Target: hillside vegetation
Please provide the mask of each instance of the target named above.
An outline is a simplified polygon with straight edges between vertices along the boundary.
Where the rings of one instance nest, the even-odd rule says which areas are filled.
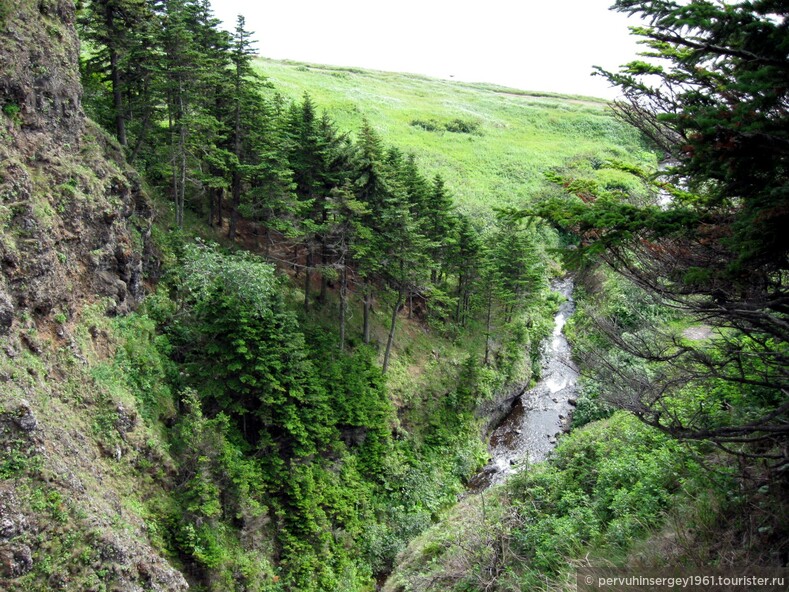
[[[0,181],[3,277],[0,286],[0,502],[5,521],[0,538],[0,586],[9,590],[133,590],[370,591],[390,573],[398,553],[453,506],[468,480],[486,460],[480,429],[490,420],[479,409],[497,409],[538,375],[539,348],[557,301],[547,290],[549,277],[561,270],[549,252],[560,240],[546,225],[494,212],[494,207],[528,202],[542,187],[543,169],[581,168],[590,174],[612,155],[641,157],[642,145],[594,101],[534,96],[393,75],[389,90],[382,74],[353,72],[355,86],[414,105],[407,113],[383,112],[360,96],[350,118],[316,82],[298,90],[277,79],[259,80],[243,19],[232,35],[221,31],[205,2],[87,2],[76,8],[66,0],[50,0],[0,12],[3,69],[0,90],[3,164]],[[528,135],[534,150],[515,148]]]
[[[623,167],[642,188],[604,185],[569,168],[551,176],[561,191],[546,195],[522,214],[542,216],[566,237],[563,261],[575,271],[578,308],[566,329],[583,374],[571,433],[564,436],[550,459],[510,479],[504,487],[464,501],[447,520],[418,537],[401,556],[385,588],[393,592],[617,589],[576,576],[577,567],[638,577],[651,569],[661,575],[756,572],[785,578],[789,561],[789,470],[789,376],[787,372],[789,295],[786,279],[789,272],[789,143],[787,118],[789,18],[786,6],[770,2],[657,2],[618,0],[612,9],[641,17],[644,26],[632,29],[647,51],[617,72],[599,71],[627,97],[613,106],[619,116],[646,134],[669,158],[662,171]],[[703,589],[756,589],[756,585],[728,586],[717,583]],[[780,578],[763,590],[785,590],[787,580]]]
[[[721,12],[722,40],[768,36],[767,57],[745,61],[736,47],[719,73],[717,60],[652,39],[669,60],[691,59],[676,76],[706,89],[690,96],[653,96],[630,75],[661,73],[640,62],[611,81],[652,100],[619,107],[616,119],[603,102],[386,73],[258,60],[242,17],[231,33],[220,28],[206,0],[24,1],[16,11],[0,8],[0,510],[0,586],[3,590],[321,592],[555,589],[571,582],[567,565],[653,563],[785,565],[786,561],[786,242],[781,230],[786,214],[785,123],[785,39],[773,17],[755,18],[751,4]],[[579,315],[566,326],[585,373],[572,432],[562,439],[553,457],[482,496],[465,495],[465,486],[487,461],[483,428],[540,374],[540,343],[548,336],[559,297],[548,290],[549,279],[575,269]],[[671,26],[685,27],[694,10],[715,8],[703,0],[676,8],[644,2]],[[653,147],[683,165],[657,179]],[[642,541],[675,537],[653,554]],[[738,146],[755,150],[759,159],[741,161]],[[757,109],[742,109],[754,95],[763,98]],[[672,100],[679,112],[654,113]]]
[[[457,204],[465,211],[488,214],[491,207],[521,207],[530,202],[544,185],[544,173],[554,167],[580,160],[593,160],[599,163],[611,158],[654,165],[654,154],[636,130],[614,117],[606,101],[594,98],[537,93],[486,84],[478,84],[432,79],[423,76],[264,59],[257,59],[254,66],[275,85],[277,91],[290,98],[299,98],[307,91],[321,108],[328,110],[342,129],[356,130],[364,117],[394,145],[407,152],[414,152],[421,167],[441,174],[453,191]],[[608,172],[613,178],[622,179],[617,174]]]

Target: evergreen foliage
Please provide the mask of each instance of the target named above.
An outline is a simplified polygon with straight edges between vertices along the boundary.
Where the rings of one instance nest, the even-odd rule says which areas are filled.
[[[292,590],[361,590],[375,574],[386,573],[406,542],[430,524],[442,507],[453,501],[461,483],[479,463],[478,457],[462,458],[464,448],[479,444],[473,412],[491,372],[471,357],[459,377],[464,388],[450,396],[435,399],[434,419],[416,439],[396,440],[391,436],[395,415],[372,350],[361,346],[348,353],[337,352],[336,335],[306,321],[299,321],[282,298],[281,282],[271,265],[247,253],[225,253],[213,245],[198,243],[180,248],[182,262],[172,279],[173,301],[160,292],[148,302],[148,316],[132,315],[126,325],[149,326],[153,317],[168,331],[152,359],[150,349],[131,350],[119,358],[131,370],[131,384],[152,373],[168,385],[167,393],[181,392],[174,448],[184,483],[173,507],[158,511],[172,549],[191,561],[218,585],[239,586],[254,576],[271,582],[271,565],[264,562],[241,579],[233,575],[254,551],[240,546],[233,528],[262,528],[276,543],[280,582]]]
[[[786,114],[789,34],[786,9],[773,2],[646,2],[621,0],[614,9],[643,17],[647,24],[633,30],[649,50],[617,73],[598,71],[621,89],[626,98],[615,107],[622,118],[638,127],[666,152],[667,168],[652,174],[619,164],[612,165],[631,174],[643,187],[638,193],[578,178],[571,169],[552,176],[566,191],[565,196],[550,196],[535,211],[577,238],[577,249],[568,252],[568,260],[587,265],[602,261],[634,283],[627,324],[615,315],[595,315],[607,340],[590,351],[610,399],[657,427],[684,438],[712,439],[728,451],[766,457],[778,465],[786,462],[788,391],[786,367],[789,248],[786,238],[789,157]],[[692,339],[644,313],[651,307],[638,308],[653,299],[685,314],[690,321],[710,327],[711,339]]]
[[[441,177],[424,172],[414,156],[389,145],[366,120],[353,135],[339,130],[330,113],[322,112],[309,95],[287,102],[251,66],[253,47],[242,16],[231,33],[221,29],[206,0],[139,0],[128,11],[119,4],[86,3],[80,23],[92,44],[83,64],[87,109],[113,132],[154,193],[170,200],[173,229],[157,240],[167,272],[157,294],[148,298],[146,315],[132,315],[124,331],[141,333],[118,353],[112,379],[122,367],[149,423],[167,419],[173,426],[170,441],[181,485],[166,505],[153,511],[163,545],[212,590],[363,590],[392,568],[397,554],[450,504],[482,460],[475,407],[508,381],[526,379],[515,353],[545,334],[545,322],[524,320],[549,315],[539,296],[545,288],[548,256],[537,244],[538,228],[502,218],[484,229],[454,210],[452,191]],[[491,337],[484,357],[477,350],[443,370],[448,390],[427,396],[422,418],[398,419],[383,375],[396,363],[396,339],[406,311],[409,318],[445,336],[468,335],[487,311]],[[194,215],[225,232],[230,244],[245,246],[262,237],[264,258],[187,239]],[[350,335],[349,313],[359,304],[365,314],[360,335]],[[120,55],[121,101],[116,100],[111,52]],[[386,306],[386,335],[374,336],[376,308]],[[293,285],[285,276],[291,273],[301,286],[302,312],[294,311]],[[108,10],[125,19],[123,31],[107,28]],[[460,120],[447,125],[447,130],[472,134],[477,128]],[[481,246],[491,236],[502,240],[496,250]],[[324,323],[327,314],[337,319],[336,329]]]

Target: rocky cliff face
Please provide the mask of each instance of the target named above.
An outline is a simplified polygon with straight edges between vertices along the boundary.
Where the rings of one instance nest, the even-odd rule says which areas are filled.
[[[152,448],[150,435],[140,429],[133,404],[95,380],[95,368],[114,353],[108,316],[130,311],[143,295],[143,263],[150,230],[151,212],[135,175],[128,169],[116,144],[83,114],[78,68],[79,43],[75,33],[75,4],[66,0],[2,0],[0,14],[0,590],[181,590],[188,587],[182,575],[161,558],[151,542],[153,538],[138,506],[140,466],[166,465],[166,459]]]
[[[79,44],[74,29],[74,3],[61,0],[42,0],[38,3],[25,1],[18,8],[5,11],[0,49],[0,172],[0,222],[2,226],[0,304],[0,330],[9,331],[14,318],[25,311],[42,318],[56,311],[69,316],[80,302],[96,296],[111,296],[117,313],[127,311],[142,294],[142,249],[151,214],[134,175],[127,170],[120,154],[111,140],[85,117],[80,104],[81,90],[78,71]]]

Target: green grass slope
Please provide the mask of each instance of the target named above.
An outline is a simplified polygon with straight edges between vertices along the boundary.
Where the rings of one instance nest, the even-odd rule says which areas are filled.
[[[491,207],[522,206],[541,190],[545,170],[581,159],[600,161],[618,159],[642,163],[654,162],[654,157],[637,133],[614,118],[606,101],[593,98],[534,93],[486,84],[465,83],[428,78],[424,76],[261,59],[256,62],[259,72],[269,78],[279,92],[289,98],[299,98],[307,91],[322,110],[327,109],[342,130],[357,130],[364,117],[381,133],[388,143],[406,152],[413,152],[426,171],[440,173],[454,192],[458,206],[468,212],[485,212]]]

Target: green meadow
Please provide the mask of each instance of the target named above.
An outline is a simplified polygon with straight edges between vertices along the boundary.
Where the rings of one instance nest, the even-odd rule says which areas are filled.
[[[468,212],[484,212],[493,207],[517,207],[526,205],[544,186],[544,173],[553,168],[576,164],[581,161],[600,162],[610,159],[645,164],[654,163],[654,157],[637,132],[614,118],[605,99],[530,92],[485,84],[434,79],[419,75],[346,68],[259,58],[256,62],[259,72],[269,78],[276,90],[287,98],[299,98],[307,91],[322,110],[326,108],[341,130],[355,132],[366,117],[388,143],[407,153],[415,154],[420,165],[429,173],[440,173],[454,193],[458,206]]]

